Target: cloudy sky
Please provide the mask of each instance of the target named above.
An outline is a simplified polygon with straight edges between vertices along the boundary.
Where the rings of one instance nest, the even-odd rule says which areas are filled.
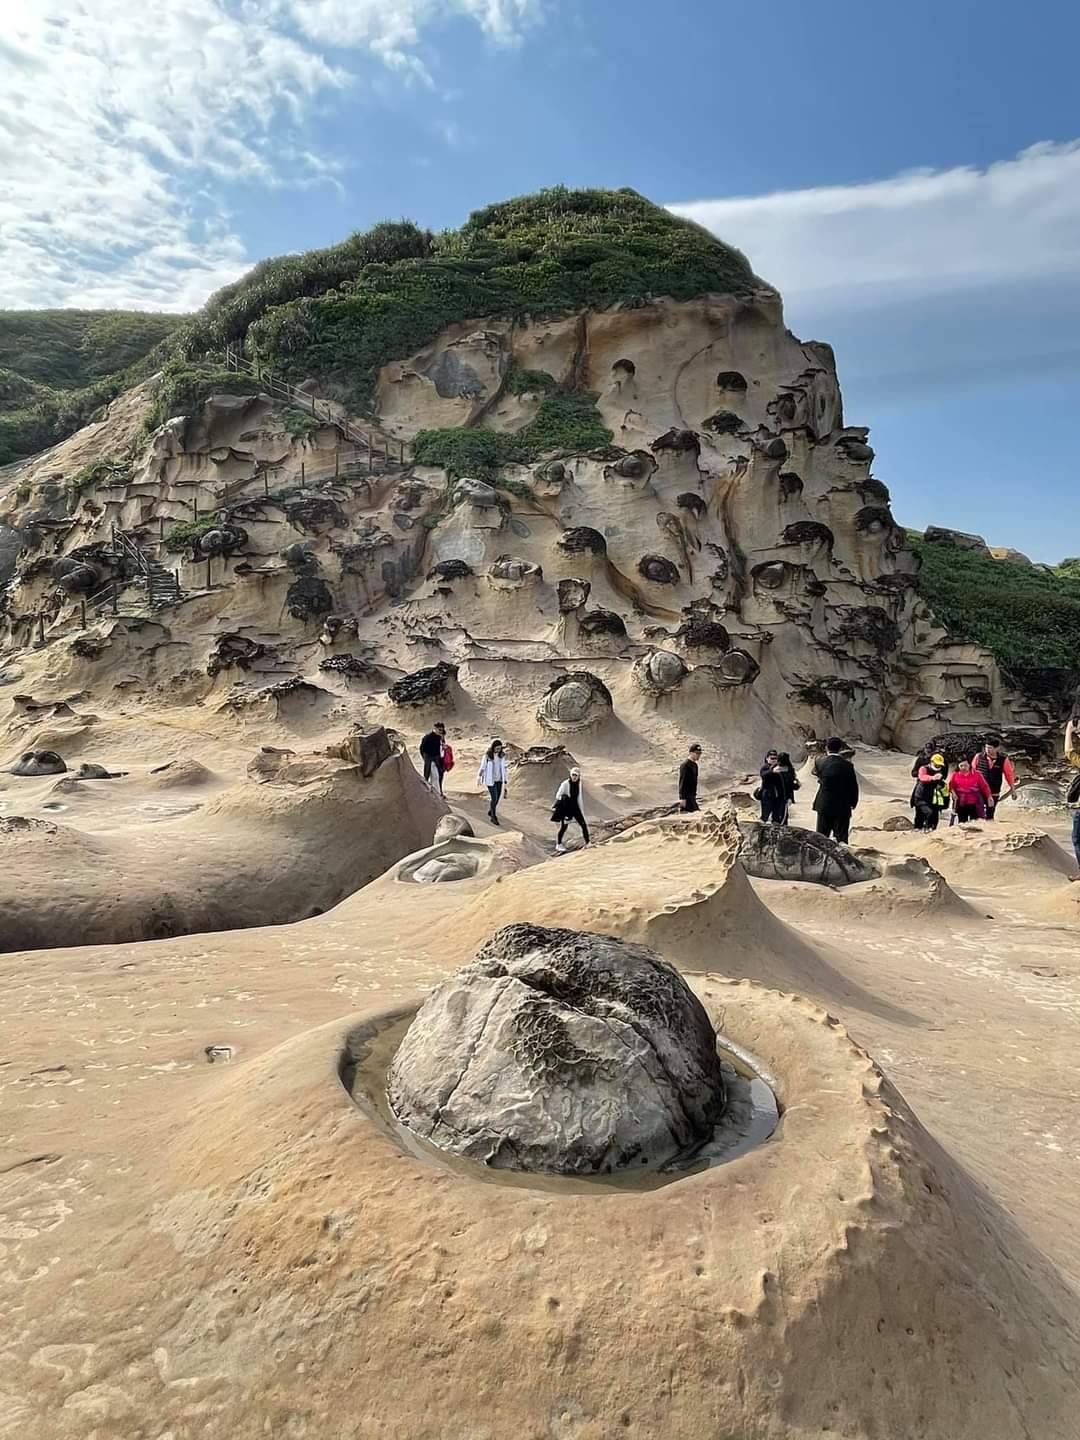
[[[1020,10],[999,0],[912,0],[901,8],[850,0],[770,0],[755,8],[705,0],[399,0],[176,0],[150,7],[135,0],[8,0],[0,51],[0,307],[111,306],[188,310],[262,256],[329,243],[382,217],[407,215],[434,227],[456,224],[475,206],[551,183],[634,186],[743,247],[759,272],[783,291],[792,329],[835,344],[849,423],[868,424],[901,520],[971,528],[1046,560],[1080,552],[1080,479],[1072,448],[1080,369],[1080,119],[1074,68],[1080,48],[1080,7],[1062,0],[1032,0]]]

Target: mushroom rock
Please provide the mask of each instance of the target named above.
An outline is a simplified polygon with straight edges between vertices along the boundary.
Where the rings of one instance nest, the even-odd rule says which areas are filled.
[[[669,1163],[709,1138],[727,1103],[714,1031],[705,1010],[675,968],[647,948],[602,935],[516,923],[497,932],[479,951],[474,961],[438,987],[419,1010],[393,1058],[387,1084],[388,1103],[399,1122],[434,1145],[493,1168],[588,1175]]]
[[[448,662],[440,662],[433,666],[426,667],[405,676],[391,684],[388,691],[389,699],[396,705],[453,704],[452,687],[458,676],[458,666]]]
[[[119,773],[110,771],[105,767],[99,764],[84,761],[78,768],[74,775],[74,780],[106,780],[120,777]]]
[[[744,870],[755,878],[797,881],[840,887],[879,878],[881,872],[873,862],[839,842],[798,827],[750,822],[740,822],[743,842],[739,858]]]
[[[835,443],[835,448],[840,451],[844,458],[854,463],[863,464],[868,464],[874,459],[875,453],[872,447],[865,443],[865,437],[866,431],[862,431],[857,434],[841,435]]]
[[[781,461],[786,459],[789,453],[787,445],[783,439],[777,437],[761,442],[760,447],[761,453],[768,459],[775,461]]]
[[[664,451],[698,454],[700,450],[700,440],[697,434],[692,430],[673,427],[652,442],[651,448],[653,452]]]
[[[613,476],[629,480],[647,480],[656,469],[656,462],[646,451],[636,450],[621,457],[612,465],[605,469],[605,476],[609,478]]]
[[[655,584],[671,585],[679,583],[681,576],[678,568],[672,561],[665,557],[654,553],[648,553],[640,558],[637,565],[638,573],[644,578]]]
[[[718,435],[734,435],[746,429],[744,421],[735,412],[728,410],[721,410],[706,418],[702,423],[704,428]]]
[[[394,744],[389,731],[382,725],[366,731],[358,728],[348,735],[340,745],[331,749],[330,753],[336,754],[359,768],[364,778],[370,778],[394,752]]]
[[[695,492],[683,492],[676,496],[676,504],[678,508],[685,510],[698,518],[706,514],[707,506],[705,498]]]
[[[590,552],[599,555],[605,555],[607,550],[607,542],[598,530],[584,526],[578,526],[565,530],[559,538],[558,545],[561,550],[568,553]]]
[[[866,477],[856,486],[856,490],[864,500],[877,502],[882,505],[888,505],[891,497],[887,485],[873,477]]]
[[[378,673],[370,661],[353,654],[343,653],[325,658],[319,662],[319,671],[340,674],[350,678],[370,678]]]
[[[675,638],[687,649],[707,649],[722,652],[729,650],[731,646],[730,636],[726,628],[717,621],[700,612],[691,610],[683,623],[676,632]]]
[[[582,614],[578,620],[581,631],[590,636],[609,634],[619,637],[626,637],[626,625],[620,616],[614,612],[601,608],[596,608]]]
[[[834,638],[843,641],[863,641],[870,644],[880,652],[892,651],[898,646],[900,638],[899,628],[885,610],[875,605],[861,608],[846,607],[837,611],[839,622],[831,632]]]
[[[441,816],[434,830],[433,844],[437,844],[463,836],[471,839],[474,835],[474,829],[466,817],[451,813]]]
[[[713,682],[723,687],[753,684],[760,672],[758,662],[746,651],[740,648],[732,648],[720,657],[718,661],[708,667]]]
[[[6,773],[21,777],[33,777],[60,774],[67,772],[66,764],[58,753],[51,750],[43,749],[24,752],[13,764],[7,767]]]
[[[483,508],[497,507],[499,503],[499,496],[497,490],[492,486],[479,480],[468,478],[463,478],[458,482],[457,494],[474,507]]]
[[[247,532],[239,526],[221,526],[204,532],[197,537],[195,545],[196,555],[207,557],[230,554],[245,545],[248,540]]]
[[[896,522],[891,512],[886,506],[867,506],[858,510],[853,517],[853,522],[856,529],[861,532],[871,534],[879,534],[894,530]]]
[[[591,583],[587,580],[574,577],[558,580],[557,587],[558,601],[560,612],[566,614],[580,609],[587,603],[591,590]]]
[[[297,541],[284,548],[281,552],[281,558],[290,569],[302,573],[318,568],[319,562],[310,545],[304,542]]]
[[[797,568],[783,561],[762,562],[752,568],[751,575],[755,589],[761,588],[770,591],[775,591],[792,584]]]
[[[393,499],[393,504],[396,509],[407,512],[415,510],[424,505],[435,493],[434,488],[415,478],[409,478],[401,482],[396,488]]]
[[[800,476],[792,471],[784,471],[778,476],[781,493],[784,498],[792,498],[802,493],[804,488],[803,482]]]
[[[875,577],[872,583],[875,588],[891,592],[902,593],[908,590],[915,589],[917,585],[917,578],[912,572],[899,571]]]
[[[667,693],[677,688],[689,672],[688,668],[681,658],[671,651],[653,650],[647,655],[639,658],[634,667],[634,675],[641,688],[652,694]]]
[[[632,378],[636,373],[636,367],[633,361],[627,358],[621,358],[612,365],[613,375],[617,378]]]
[[[507,588],[515,588],[525,583],[541,581],[543,577],[542,566],[508,554],[499,556],[492,564],[488,572],[489,579],[497,584]]]
[[[225,633],[218,636],[206,666],[206,675],[213,677],[223,670],[235,667],[246,670],[257,660],[269,654],[268,646],[237,633]]]
[[[92,593],[101,583],[99,572],[90,565],[76,563],[66,568],[57,576],[54,568],[54,574],[58,587],[66,593],[73,595],[84,595]]]
[[[745,376],[738,371],[730,370],[719,372],[716,379],[717,387],[722,390],[744,392],[748,389]]]
[[[286,608],[292,617],[304,621],[327,614],[333,610],[333,596],[326,582],[320,578],[301,576],[290,584],[286,597]]]
[[[333,546],[333,550],[338,557],[343,574],[366,574],[377,562],[381,551],[395,547],[398,541],[388,532],[375,525],[369,525],[357,531],[351,543]]]
[[[461,853],[450,853],[442,855],[433,856],[411,871],[408,878],[415,883],[421,884],[450,882],[474,878],[479,867],[479,857],[473,854]]]
[[[813,545],[821,544],[831,547],[834,543],[835,538],[831,529],[823,523],[803,520],[794,522],[785,527],[781,537],[782,543]]]
[[[447,559],[438,562],[430,569],[427,575],[427,579],[455,580],[469,577],[474,574],[472,567],[462,559]]]
[[[882,829],[887,832],[897,832],[914,830],[913,822],[906,816],[900,815],[896,815],[886,819],[883,824]]]
[[[325,496],[317,496],[300,499],[286,504],[285,509],[288,522],[294,528],[304,532],[316,532],[329,529],[344,529],[348,527],[348,519],[343,509],[337,501]]]
[[[611,715],[613,706],[610,692],[600,679],[588,672],[571,672],[559,676],[551,682],[537,712],[538,721],[544,728],[556,731],[573,731],[586,728]]]

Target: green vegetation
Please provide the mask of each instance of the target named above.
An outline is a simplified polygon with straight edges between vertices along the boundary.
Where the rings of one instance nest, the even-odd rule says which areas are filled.
[[[83,493],[93,487],[125,484],[132,478],[133,468],[129,458],[109,457],[97,460],[85,466],[69,480],[67,488],[69,508],[74,509]]]
[[[153,403],[145,421],[146,431],[152,431],[172,417],[192,414],[210,395],[223,393],[255,396],[260,391],[257,381],[221,367],[193,364],[173,360],[165,366]]]
[[[926,542],[917,532],[908,532],[908,541],[921,562],[918,589],[938,619],[955,638],[977,642],[991,650],[1009,681],[1032,694],[1065,695],[1080,681],[1080,577],[1067,561],[1055,570],[1012,563],[946,545]]]
[[[504,388],[507,393],[517,396],[529,393],[546,393],[557,389],[557,382],[548,372],[512,366],[506,377]]]
[[[417,463],[440,466],[453,475],[496,480],[500,467],[515,463],[529,464],[548,451],[579,453],[593,451],[610,445],[613,437],[596,409],[594,396],[577,392],[558,391],[544,396],[533,420],[516,432],[508,433],[468,427],[453,427],[419,432],[413,443],[413,455]],[[502,488],[512,490],[510,481],[500,480]]]
[[[184,317],[140,312],[58,310],[54,311],[0,311],[0,464],[6,464],[57,443],[89,420],[116,395],[152,372],[165,358],[164,342],[176,331]]]
[[[164,541],[165,548],[171,553],[179,553],[193,548],[201,535],[218,526],[221,520],[215,510],[200,516],[198,520],[176,522],[165,532]]]
[[[282,416],[283,424],[290,435],[296,438],[303,438],[315,431],[322,429],[326,422],[309,413],[293,407],[285,408]]]
[[[704,230],[647,201],[633,191],[568,190],[560,187],[486,208],[473,214],[461,229],[434,236],[406,222],[383,223],[330,249],[264,262],[243,279],[215,295],[177,337],[176,344],[188,357],[203,354],[229,343],[241,343],[281,375],[299,381],[311,375],[335,384],[353,409],[361,412],[371,401],[379,368],[430,343],[447,325],[478,316],[552,316],[583,306],[638,305],[660,295],[684,300],[709,291],[746,294],[758,283],[745,257]],[[534,372],[519,383],[551,387]]]

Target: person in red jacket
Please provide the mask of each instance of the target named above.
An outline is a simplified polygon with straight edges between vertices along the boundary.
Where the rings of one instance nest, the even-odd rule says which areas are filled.
[[[963,823],[972,820],[985,818],[987,807],[992,804],[993,795],[985,777],[977,770],[973,770],[969,761],[961,759],[948,783],[958,822]]]
[[[991,792],[991,799],[987,807],[986,819],[993,819],[999,801],[1013,791],[1015,783],[1015,772],[1011,759],[1002,751],[1000,738],[994,735],[988,735],[981,750],[971,757],[971,768],[983,776]],[[1003,785],[1007,787],[1002,795]]]

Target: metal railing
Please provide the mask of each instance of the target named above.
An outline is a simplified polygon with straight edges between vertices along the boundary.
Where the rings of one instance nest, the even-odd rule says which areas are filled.
[[[337,412],[330,402],[317,400],[314,396],[275,375],[257,362],[249,361],[236,347],[226,346],[224,353],[224,366],[235,373],[249,375],[271,395],[291,401],[297,408],[310,411],[313,416],[337,427],[346,440],[366,450],[372,458],[378,455],[380,442],[386,463],[405,463],[405,446],[403,441],[395,441],[372,422],[370,429],[363,429],[347,414]],[[392,454],[392,447],[396,448],[398,454]]]

